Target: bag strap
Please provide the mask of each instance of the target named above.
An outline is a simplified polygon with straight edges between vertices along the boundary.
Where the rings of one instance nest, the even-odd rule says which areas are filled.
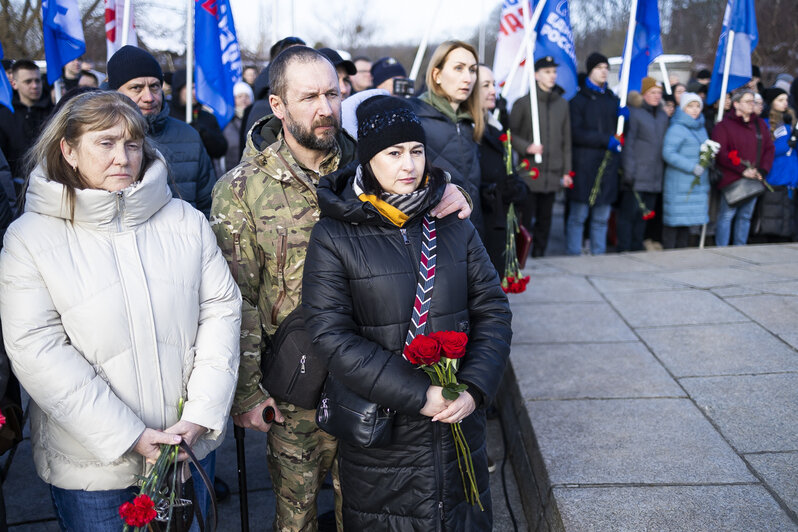
[[[195,513],[201,532],[215,532],[218,524],[217,501],[213,483],[210,479],[191,449],[190,446],[183,441],[179,444],[180,449],[186,453],[189,461],[195,468],[199,474],[203,482],[210,497],[211,503],[211,508],[212,520],[209,515],[203,523],[200,507],[195,500],[194,505]]]
[[[755,134],[757,143],[756,148],[756,156],[755,161],[753,161],[754,168],[759,168],[758,164],[760,160],[762,145],[763,140],[759,122],[758,121],[754,123],[755,127]]]
[[[406,338],[406,345],[410,345],[415,336],[424,334],[428,316],[434,284],[436,261],[436,237],[435,220],[427,213],[423,220],[423,236],[419,269],[419,276],[411,321]]]

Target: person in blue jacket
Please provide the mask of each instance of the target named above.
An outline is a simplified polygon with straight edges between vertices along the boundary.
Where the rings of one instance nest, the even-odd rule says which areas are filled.
[[[757,215],[754,229],[757,234],[768,235],[768,240],[775,241],[789,240],[796,238],[795,224],[796,198],[795,190],[798,185],[798,157],[793,134],[795,118],[789,108],[788,95],[786,91],[776,87],[765,89],[763,96],[769,110],[765,112],[765,118],[775,146],[775,157],[770,172],[766,175],[766,180],[774,190],[768,191],[761,197],[757,207]]]
[[[701,146],[708,138],[704,127],[705,119],[702,113],[703,104],[700,96],[694,93],[683,93],[679,107],[675,112],[665,136],[662,154],[666,164],[663,189],[663,225],[662,242],[663,248],[668,249],[687,247],[691,226],[708,223],[709,198],[710,186],[707,169],[699,164]],[[693,185],[697,177],[698,184]]]

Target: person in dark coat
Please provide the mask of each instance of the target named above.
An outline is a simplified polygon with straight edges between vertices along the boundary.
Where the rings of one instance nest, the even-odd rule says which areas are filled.
[[[170,105],[163,100],[163,72],[154,57],[147,52],[134,46],[126,45],[116,52],[108,62],[108,89],[118,91],[132,99],[146,118],[149,126],[148,137],[152,139],[167,161],[171,170],[170,187],[174,196],[183,199],[209,217],[211,202],[211,193],[217,177],[207,152],[197,131],[183,121],[170,117]]]
[[[722,120],[713,128],[712,139],[721,145],[716,158],[716,164],[722,171],[722,176],[717,186],[721,191],[736,181],[743,178],[763,180],[770,170],[774,159],[774,146],[767,124],[753,113],[754,105],[754,93],[747,89],[734,92],[731,99],[733,110],[725,114]],[[716,246],[727,246],[730,240],[732,223],[734,223],[733,245],[743,245],[747,243],[752,215],[758,198],[754,197],[734,206],[729,206],[721,192],[715,235]]]
[[[540,134],[542,144],[537,145],[533,143],[533,131],[529,92],[514,103],[510,116],[510,125],[513,147],[522,157],[538,168],[539,173],[535,176],[525,177],[525,181],[531,192],[522,206],[522,216],[520,221],[532,232],[532,257],[542,257],[545,253],[550,232],[553,208],[556,194],[563,186],[570,188],[572,181],[570,174],[572,167],[572,148],[570,114],[568,102],[555,90],[558,66],[550,55],[535,61],[535,70],[539,115]],[[536,154],[542,154],[542,163],[537,165],[532,157]]]
[[[441,331],[459,331],[468,333],[467,349],[456,376],[469,387],[454,401],[444,400],[439,387],[432,385],[429,377],[402,357],[413,311],[422,245],[422,219],[441,196],[446,181],[445,172],[430,165],[425,153],[425,131],[405,100],[377,95],[359,106],[358,161],[322,179],[318,191],[322,217],[312,231],[303,277],[303,312],[316,355],[326,361],[329,373],[354,392],[375,403],[396,411],[390,445],[364,448],[339,440],[339,466],[343,505],[344,530],[441,530],[446,531],[491,530],[492,522],[487,461],[485,408],[496,393],[510,351],[511,313],[497,275],[471,222],[452,215],[436,221],[437,261],[425,334]],[[467,503],[449,424],[459,422],[469,445],[483,511]]]
[[[53,109],[53,105],[48,95],[43,95],[43,85],[39,68],[32,60],[18,60],[12,66],[11,84],[15,91],[12,101],[13,112],[4,106],[0,104],[0,148],[7,158],[13,177],[21,182],[24,178],[24,156],[29,147],[33,145]]]
[[[504,133],[502,126],[490,113],[496,108],[496,92],[494,75],[488,66],[479,65],[479,86],[480,96],[486,119],[486,129],[479,147],[480,166],[482,174],[481,201],[485,226],[485,238],[484,243],[489,256],[500,277],[504,275],[506,268],[505,251],[506,247],[507,217],[510,204],[514,202],[517,215],[520,223],[519,209],[524,204],[529,192],[528,187],[520,177],[514,173],[508,176],[505,161],[505,148],[501,138]]]
[[[580,255],[582,248],[582,238],[585,222],[590,214],[590,250],[592,254],[603,254],[606,250],[607,223],[611,212],[611,205],[616,201],[618,193],[618,171],[620,164],[621,140],[615,136],[620,101],[607,86],[609,70],[608,58],[598,53],[592,53],[587,60],[587,77],[570,103],[570,111],[573,149],[574,187],[568,190],[569,212],[566,224],[566,234],[567,254]],[[605,169],[594,206],[589,206],[589,198],[598,174],[598,170],[607,151],[612,154]]]
[[[622,154],[623,174],[623,189],[618,219],[618,251],[643,251],[643,241],[647,223],[638,202],[638,196],[647,210],[655,211],[663,185],[664,162],[662,156],[662,150],[669,119],[661,104],[662,98],[662,88],[654,78],[646,77],[642,80],[641,94],[642,101],[639,107],[631,107],[628,127],[625,137],[625,146]]]
[[[453,183],[463,188],[470,196],[473,203],[471,220],[483,238],[484,227],[480,198],[481,173],[480,169],[478,143],[484,133],[484,118],[476,88],[478,81],[478,70],[477,53],[471,45],[458,41],[447,41],[438,46],[431,58],[426,72],[426,84],[429,90],[417,98],[409,99],[424,127],[427,138],[426,153],[431,164],[449,172]]]
[[[197,102],[196,97],[192,95],[192,120],[190,124],[198,133],[209,156],[214,160],[225,156],[228,146],[226,139],[215,116],[202,108],[202,105]],[[172,83],[173,98],[171,104],[170,116],[185,122],[186,118],[186,103],[188,99],[186,92],[186,70],[178,70],[173,74]]]

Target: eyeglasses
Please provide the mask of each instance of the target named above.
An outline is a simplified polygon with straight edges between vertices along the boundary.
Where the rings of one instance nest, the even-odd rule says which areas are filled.
[[[753,105],[755,101],[754,99],[742,99],[738,101],[740,104]]]

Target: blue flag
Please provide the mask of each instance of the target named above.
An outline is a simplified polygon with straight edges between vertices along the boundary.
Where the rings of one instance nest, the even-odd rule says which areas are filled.
[[[649,64],[657,57],[663,54],[659,16],[657,4],[657,0],[639,0],[635,20],[635,29],[633,37],[630,63],[628,91],[641,91],[642,79],[648,75]],[[625,57],[625,49],[623,57]]]
[[[0,75],[0,105],[4,105],[13,113],[14,111],[12,103],[13,92],[8,78],[4,70]],[[0,59],[4,57],[2,45],[0,42]]]
[[[534,54],[536,60],[549,56],[559,65],[557,71],[557,84],[565,90],[563,97],[570,100],[576,93],[578,89],[576,60],[574,42],[571,27],[568,0],[548,0],[542,11],[537,30],[538,34]]]
[[[47,69],[47,80],[51,85],[62,76],[62,68],[69,62],[84,55],[86,48],[80,13],[77,0],[42,0],[43,36]]]
[[[754,4],[754,0],[728,0],[724,14],[723,23],[706,102],[711,104],[718,100],[720,96],[726,57],[729,31],[735,32],[732,47],[727,89],[727,93],[747,83],[752,76],[751,54],[758,42],[758,34]]]
[[[242,67],[240,51],[230,7],[229,0],[195,0],[195,51],[196,63],[195,67],[197,100],[212,109],[220,127],[224,128],[233,116],[235,109],[233,90],[234,84],[242,79]]]

